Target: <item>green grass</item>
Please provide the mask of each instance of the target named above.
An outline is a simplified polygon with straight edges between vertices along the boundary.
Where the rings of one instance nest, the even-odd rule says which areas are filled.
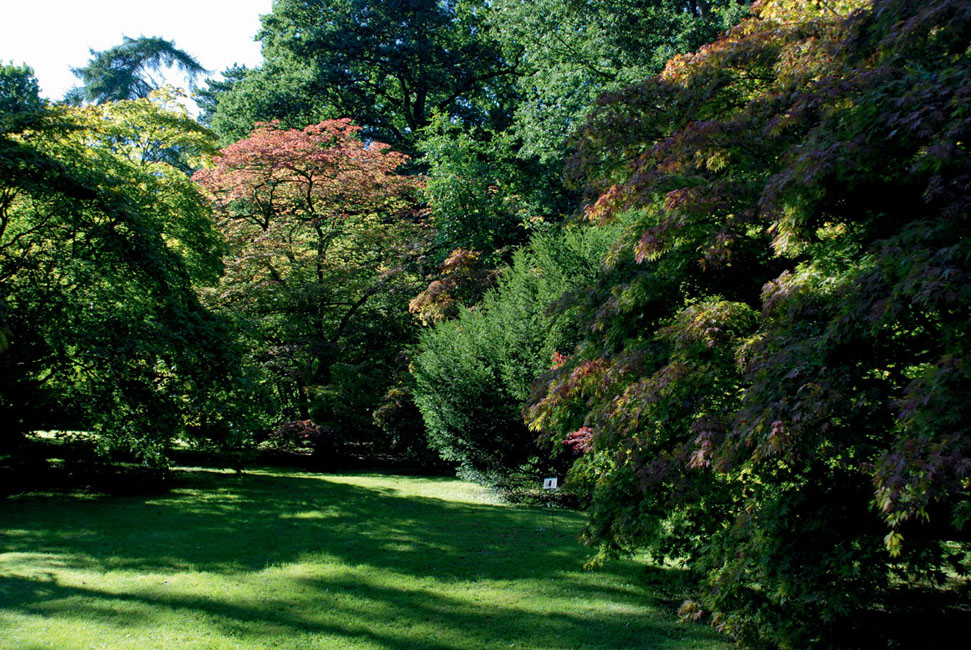
[[[589,553],[574,540],[581,521],[577,513],[506,506],[491,502],[485,490],[457,480],[382,476],[325,476],[283,471],[258,471],[242,476],[202,470],[179,471],[176,488],[164,496],[113,498],[73,496],[21,497],[0,502],[0,645],[2,650],[316,648],[464,650],[477,648],[592,649],[652,648],[657,650],[728,647],[708,628],[677,622],[674,601],[657,596],[645,580],[645,568],[632,560],[615,562],[596,572],[581,568]]]

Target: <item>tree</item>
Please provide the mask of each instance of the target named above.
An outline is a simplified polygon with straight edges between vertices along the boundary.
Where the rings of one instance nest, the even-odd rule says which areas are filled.
[[[164,68],[173,66],[188,76],[190,82],[206,71],[194,57],[175,47],[174,42],[157,37],[141,37],[134,39],[124,36],[122,44],[103,51],[91,51],[91,59],[87,66],[71,70],[83,82],[84,86],[69,93],[68,99],[76,102],[85,101],[101,104],[106,102],[147,98],[152,91],[159,89],[161,84],[150,75]]]
[[[187,156],[203,154],[213,148],[209,134],[165,97],[78,108],[50,107],[37,98],[36,82],[23,70],[4,68],[0,78],[0,104],[9,109],[0,138],[0,310],[5,323],[7,349],[0,354],[0,411],[6,444],[16,444],[18,434],[39,429],[89,430],[95,434],[99,448],[155,466],[165,465],[167,445],[175,438],[229,440],[239,433],[230,400],[239,375],[233,340],[224,322],[202,307],[195,292],[198,286],[215,282],[220,272],[220,239],[212,227],[207,204],[185,174],[152,152],[176,146]]]
[[[321,119],[351,116],[363,127],[362,136],[391,143],[397,149],[412,153],[415,139],[436,111],[470,123],[484,125],[507,118],[504,109],[509,80],[516,70],[503,56],[484,20],[490,5],[482,0],[312,0],[308,2],[286,0],[274,3],[273,12],[263,17],[262,41],[265,63],[220,97],[212,123],[222,135],[240,137],[246,134],[255,122],[279,119],[284,125],[298,127]]]
[[[436,231],[436,244],[440,260],[460,248],[481,252],[487,266],[495,267],[508,260],[512,250],[526,242],[532,230],[550,227],[569,209],[566,199],[570,195],[562,189],[560,174],[534,161],[517,156],[518,145],[509,132],[491,132],[448,121],[444,116],[437,116],[426,129],[420,144],[427,172],[426,195]]]
[[[550,314],[547,309],[569,292],[584,291],[595,276],[614,234],[610,229],[573,228],[535,235],[528,244],[514,253],[511,265],[500,270],[497,286],[488,292],[474,309],[462,309],[456,317],[423,331],[413,363],[414,397],[426,424],[430,444],[447,460],[458,463],[467,475],[493,485],[508,486],[524,472],[533,480],[541,472],[555,471],[560,452],[539,444],[524,424],[521,413],[533,382],[556,364],[561,351],[572,349],[579,337],[575,309]]]
[[[200,110],[199,121],[206,126],[215,130],[213,122],[220,98],[226,97],[236,84],[244,80],[250,69],[245,66],[235,64],[222,72],[221,79],[207,78],[204,86],[197,88],[194,94],[196,103]],[[225,144],[229,144],[240,138],[227,138],[223,132]],[[250,89],[248,96],[257,89]],[[239,137],[245,137],[246,132]]]
[[[585,215],[596,224],[624,219],[627,225],[595,290],[576,302],[587,336],[533,398],[528,421],[555,442],[582,437],[591,448],[572,469],[572,480],[591,489],[592,504],[585,538],[607,554],[638,548],[687,561],[701,581],[697,598],[683,605],[684,616],[709,620],[745,645],[781,647],[852,647],[861,642],[861,613],[881,605],[891,586],[915,579],[940,580],[945,567],[967,577],[968,468],[971,460],[966,393],[969,387],[969,196],[967,35],[971,27],[967,3],[946,0],[917,4],[894,0],[805,3],[773,0],[713,44],[671,61],[660,75],[601,97],[576,137],[580,149],[570,172],[591,194]]]
[[[317,418],[319,424],[333,426],[354,418],[371,428],[369,409],[380,397],[374,386],[387,381],[380,368],[397,354],[396,344],[407,319],[406,300],[415,291],[410,265],[415,254],[410,248],[418,231],[415,210],[419,180],[396,172],[408,159],[380,142],[364,142],[357,136],[361,130],[346,120],[330,120],[298,130],[281,128],[278,124],[258,124],[249,137],[221,150],[212,167],[198,172],[194,178],[211,196],[229,249],[224,276],[211,302],[225,312],[235,314],[248,332],[251,359],[276,397],[276,411],[265,415],[271,421]]]
[[[567,153],[566,138],[585,118],[588,108],[602,91],[618,88],[660,71],[671,56],[692,51],[713,40],[722,31],[742,18],[748,2],[741,0],[686,1],[679,0],[535,0],[531,2],[500,0],[489,15],[490,24],[508,55],[519,63],[517,81],[520,97],[515,109],[514,133],[523,143],[522,154],[560,166]]]
[[[423,131],[418,145],[428,180],[426,188],[432,220],[436,229],[437,259],[453,259],[461,250],[475,255],[478,266],[495,267],[509,261],[513,250],[524,243],[533,232],[554,227],[575,210],[578,194],[563,186],[563,166],[567,135],[581,122],[595,96],[607,89],[660,69],[672,53],[689,50],[709,40],[740,15],[742,6],[739,2],[691,3],[650,0],[641,2],[587,2],[579,0],[545,0],[541,2],[496,2],[483,16],[508,60],[516,62],[516,72],[510,80],[516,90],[506,107],[516,121],[489,128],[457,120],[454,115],[439,113]],[[460,294],[466,301],[486,286],[476,279],[482,273],[455,273],[448,267],[418,298],[415,305],[422,318],[444,315]]]

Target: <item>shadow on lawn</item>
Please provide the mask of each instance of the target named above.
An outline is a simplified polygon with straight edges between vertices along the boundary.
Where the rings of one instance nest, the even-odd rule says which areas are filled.
[[[468,601],[427,591],[391,589],[360,582],[314,580],[319,608],[335,610],[340,616],[319,617],[284,600],[269,600],[256,606],[198,596],[121,594],[94,589],[63,586],[36,580],[13,579],[5,581],[4,596],[28,597],[9,609],[27,612],[42,611],[45,617],[95,618],[119,628],[152,621],[139,621],[148,615],[120,610],[114,604],[133,604],[175,612],[189,610],[228,637],[241,637],[258,647],[305,635],[350,639],[359,638],[392,650],[512,647],[605,649],[630,648],[681,649],[708,646],[712,636],[703,629],[686,629],[671,618],[670,623],[632,626],[630,617],[620,613],[599,612],[594,618],[565,612],[550,615],[526,612],[513,607],[474,608]],[[328,594],[349,594],[356,596],[351,607]]]
[[[393,488],[363,487],[302,476],[272,475],[217,475],[218,481],[203,472],[190,473],[191,494],[178,491],[163,497],[84,500],[62,499],[22,499],[4,505],[7,528],[16,529],[0,546],[4,552],[53,554],[61,568],[131,570],[143,573],[162,573],[189,569],[220,573],[254,570],[297,560],[309,554],[326,554],[350,564],[366,564],[416,576],[432,575],[447,579],[544,577],[560,557],[576,569],[589,552],[575,545],[576,514],[563,511],[550,514],[543,511],[445,501],[437,498],[399,497]],[[18,508],[31,515],[17,517]]]
[[[157,498],[15,500],[2,505],[0,530],[4,530],[0,552],[29,554],[30,574],[0,578],[0,609],[28,614],[93,616],[122,626],[127,621],[110,619],[114,604],[132,603],[123,616],[160,607],[203,615],[208,624],[232,636],[286,638],[296,635],[360,637],[390,649],[524,646],[548,648],[687,647],[685,636],[701,644],[712,641],[708,629],[680,626],[672,615],[653,625],[629,619],[629,614],[653,599],[624,562],[594,575],[580,571],[589,552],[574,541],[579,518],[573,513],[460,503],[416,496],[402,497],[388,487],[363,487],[302,475],[273,474],[234,476],[195,472],[182,475],[182,489]],[[195,596],[157,590],[120,593],[57,583],[58,571],[73,570],[168,575],[190,570],[229,576],[316,558],[362,570],[294,577],[301,597],[273,596],[255,604],[245,599]],[[536,584],[535,599],[566,590],[574,603],[600,603],[601,608],[542,614],[511,601],[477,608],[473,594],[476,581],[515,582],[520,591]],[[388,586],[366,569],[376,569],[380,575],[410,576],[430,588]],[[464,598],[440,588],[451,582],[469,584]]]

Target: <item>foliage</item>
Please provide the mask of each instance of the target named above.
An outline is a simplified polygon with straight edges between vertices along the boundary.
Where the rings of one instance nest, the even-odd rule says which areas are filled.
[[[194,98],[200,111],[198,119],[202,124],[214,130],[221,135],[220,144],[229,144],[248,135],[248,130],[238,134],[231,129],[219,129],[214,123],[217,107],[221,98],[226,97],[236,84],[243,82],[250,70],[245,66],[235,64],[221,72],[221,79],[207,78],[204,85],[195,89]],[[252,88],[244,93],[237,93],[249,99],[258,89]],[[231,132],[231,136],[227,137],[227,131]],[[313,121],[308,119],[307,124]]]
[[[13,444],[19,434],[36,429],[83,429],[95,432],[101,452],[115,451],[149,464],[164,464],[166,447],[175,438],[213,440],[230,445],[241,435],[233,401],[239,378],[233,339],[224,322],[200,306],[195,289],[218,278],[221,245],[203,198],[182,171],[156,154],[175,147],[185,159],[212,150],[210,136],[165,96],[84,108],[49,108],[36,97],[36,84],[24,70],[3,70],[0,103],[15,110],[3,120],[6,132],[0,135],[0,307],[9,347],[0,355],[0,418],[4,423],[4,444]]]
[[[409,311],[416,315],[422,325],[430,325],[459,316],[463,305],[472,305],[479,302],[485,292],[495,284],[497,273],[495,269],[482,268],[481,252],[459,248],[452,251],[439,267],[440,277],[430,283],[425,289],[409,302]]]
[[[101,104],[106,102],[147,98],[151,92],[159,89],[162,85],[150,75],[165,67],[175,67],[188,76],[191,81],[206,71],[194,57],[175,47],[174,42],[158,37],[140,37],[134,39],[124,36],[122,44],[103,51],[90,51],[92,57],[87,66],[71,70],[83,82],[83,86],[69,93],[68,99],[75,102],[86,101]]]
[[[705,587],[682,611],[688,618],[705,618],[747,646],[854,647],[853,626],[896,579],[938,579],[951,551],[962,553],[969,499],[968,378],[969,259],[968,43],[971,21],[968,3],[949,0],[809,3],[767,0],[746,20],[712,45],[670,61],[661,75],[601,97],[577,138],[579,152],[569,171],[591,193],[586,215],[597,224],[629,219],[595,290],[578,302],[587,336],[534,399],[528,415],[532,427],[560,439],[589,426],[591,448],[573,470],[593,494],[586,539],[607,553],[644,547],[661,556],[685,558],[699,574]],[[951,568],[966,577],[969,567],[958,564]]]
[[[221,144],[228,145],[248,137],[256,124],[265,121],[277,121],[281,127],[299,128],[325,120],[347,116],[322,104],[321,92],[316,88],[314,71],[289,58],[267,59],[258,68],[232,68],[223,72],[224,79],[219,83],[209,79],[203,101],[202,120],[218,134]]]
[[[422,416],[414,400],[413,382],[409,374],[401,373],[386,393],[380,405],[373,412],[374,423],[388,437],[390,453],[397,459],[421,466],[422,470],[452,470],[451,466],[443,463],[438,455],[428,443]]]
[[[465,471],[495,483],[528,465],[532,470],[547,469],[557,455],[538,445],[523,423],[521,412],[533,381],[549,369],[550,361],[556,351],[572,347],[578,335],[572,311],[552,316],[547,313],[548,306],[569,291],[582,289],[595,276],[611,235],[609,230],[570,229],[560,233],[540,234],[514,255],[512,265],[501,272],[497,287],[486,293],[480,305],[423,332],[413,370],[416,382],[415,399],[425,421],[430,443],[447,460],[460,463]]]
[[[516,112],[518,124],[489,129],[458,121],[454,115],[439,114],[424,128],[419,143],[428,179],[426,192],[436,236],[438,260],[447,255],[441,274],[410,304],[424,324],[454,316],[458,303],[473,304],[479,292],[488,286],[485,269],[508,262],[511,252],[524,243],[532,233],[556,227],[565,215],[575,211],[576,194],[563,188],[561,171],[565,136],[585,113],[587,104],[605,88],[646,69],[659,70],[670,51],[696,46],[715,34],[719,26],[734,19],[740,10],[736,2],[693,3],[686,9],[683,3],[651,2],[629,3],[552,0],[536,3],[498,2],[484,16],[510,61],[518,61],[514,78],[518,91],[507,108]],[[467,263],[453,262],[474,259],[474,266]]]
[[[342,442],[343,436],[330,428],[322,427],[311,419],[287,421],[271,431],[258,433],[255,438],[260,450],[271,450],[288,454],[308,454],[313,467],[318,470],[329,469],[335,467],[335,456]]]
[[[33,74],[32,69],[26,66],[2,65],[0,69],[0,134],[7,134],[17,132],[39,118],[40,114],[46,109],[45,103],[39,96],[39,85]]]
[[[420,181],[396,172],[408,159],[379,142],[363,142],[348,120],[330,120],[298,130],[260,123],[248,138],[222,149],[211,168],[197,172],[194,179],[210,193],[229,251],[225,273],[217,289],[208,295],[207,302],[236,318],[247,339],[248,357],[265,392],[263,426],[275,426],[283,421],[315,419],[321,426],[365,432],[372,427],[370,412],[389,380],[387,367],[408,324],[407,299],[415,290],[413,246],[420,231],[415,205]]]
[[[418,145],[428,177],[427,194],[440,254],[459,249],[479,251],[486,267],[508,262],[510,251],[526,242],[531,230],[547,228],[575,209],[576,196],[562,187],[562,171],[565,137],[586,113],[587,105],[605,88],[659,69],[674,51],[687,51],[707,41],[741,12],[737,2],[693,3],[686,9],[683,2],[579,2],[575,0],[548,0],[536,3],[496,2],[482,15],[507,59],[517,64],[509,82],[517,87],[499,107],[517,118],[514,125],[506,118],[490,127],[441,111],[422,131]]]
[[[545,227],[569,209],[563,192],[560,172],[534,161],[528,161],[518,156],[518,145],[509,132],[495,132],[457,124],[439,114],[425,130],[420,144],[427,173],[426,194],[436,232],[436,244],[442,252],[462,249],[480,251],[486,266],[496,266],[502,262],[504,253],[525,243],[531,230]]]
[[[265,436],[257,436],[257,441],[261,443],[268,443],[276,447],[286,449],[311,449],[324,432],[313,420],[296,420],[284,423]]]
[[[364,128],[363,136],[391,143],[397,149],[412,153],[415,139],[436,111],[467,122],[484,125],[503,118],[503,113],[492,114],[508,93],[507,79],[516,69],[505,60],[483,20],[490,7],[484,0],[379,0],[279,0],[264,18],[260,34],[265,62],[262,67],[248,72],[239,84],[219,98],[213,124],[221,134],[242,137],[256,121],[279,119],[287,126],[300,126],[323,119],[350,116]]]
[[[566,154],[566,137],[582,122],[592,102],[604,90],[615,89],[647,75],[659,72],[673,55],[692,51],[712,40],[723,30],[741,19],[745,2],[738,0],[686,1],[682,0],[535,0],[528,2],[517,0],[499,0],[490,16],[491,24],[506,51],[520,61],[517,82],[520,98],[516,106],[514,134],[523,142],[523,155],[559,165]]]

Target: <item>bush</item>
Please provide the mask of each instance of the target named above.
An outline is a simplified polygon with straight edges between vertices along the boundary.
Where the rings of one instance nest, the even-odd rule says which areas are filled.
[[[312,420],[295,420],[284,423],[269,433],[259,437],[257,441],[262,446],[282,451],[292,451],[317,452],[317,450],[328,450],[336,448],[339,441],[339,436],[328,428],[322,427]]]
[[[553,467],[561,450],[551,450],[537,441],[524,424],[521,411],[534,381],[551,367],[558,355],[571,350],[579,335],[571,310],[552,315],[547,309],[567,293],[584,287],[595,277],[613,234],[610,229],[597,230],[573,228],[554,234],[537,234],[527,247],[517,252],[510,267],[503,270],[496,288],[487,292],[481,304],[462,311],[459,317],[423,331],[414,365],[415,401],[423,417],[431,444],[445,459],[459,463],[464,471],[493,484],[523,467],[536,471]]]

